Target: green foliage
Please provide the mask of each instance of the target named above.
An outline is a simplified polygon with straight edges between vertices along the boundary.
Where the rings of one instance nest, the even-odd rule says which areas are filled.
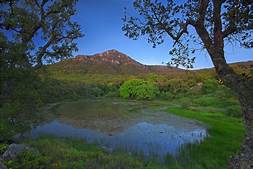
[[[171,99],[175,98],[175,95],[173,94],[169,91],[163,91],[165,92],[161,91],[159,94],[159,97],[163,99]]]
[[[0,143],[0,155],[4,153],[7,149],[8,145],[6,144]]]
[[[38,166],[42,168],[88,168],[95,169],[102,168],[106,169],[115,168],[128,168],[163,169],[167,168],[172,169],[193,169],[198,168],[202,169],[206,168],[215,169],[222,169],[227,163],[228,158],[239,149],[241,141],[243,137],[243,127],[240,119],[236,118],[231,118],[229,112],[234,111],[236,114],[239,107],[238,101],[233,97],[224,99],[224,98],[216,95],[216,92],[206,95],[202,94],[198,95],[190,95],[173,97],[170,101],[158,100],[153,101],[155,106],[164,104],[170,107],[168,112],[202,121],[208,125],[209,136],[201,145],[190,145],[184,149],[183,148],[177,158],[168,156],[168,158],[164,164],[160,165],[153,161],[152,160],[147,162],[139,157],[122,153],[115,152],[111,153],[107,153],[96,146],[84,143],[82,140],[78,141],[76,140],[66,139],[42,138],[34,140],[28,140],[26,143],[32,146],[33,150],[22,154],[16,159],[7,163],[8,167],[13,168],[33,168]],[[74,112],[72,108],[77,108],[78,106],[86,106],[86,105],[73,102],[71,105],[62,107],[58,112],[65,112],[71,116],[73,115],[66,112]],[[119,113],[111,110],[113,108],[105,106],[106,111],[111,112],[112,116],[108,115],[105,116],[114,117],[113,113]],[[92,109],[96,113],[96,103]],[[97,118],[97,114],[92,113],[94,119]],[[80,113],[84,109],[80,107]],[[74,113],[78,115],[79,113]]]
[[[29,126],[35,118],[33,118],[39,107],[52,100],[57,97],[59,98],[63,95],[66,95],[66,91],[61,91],[55,86],[48,85],[47,81],[43,81],[38,75],[34,68],[39,68],[44,63],[50,63],[64,59],[72,56],[72,51],[77,50],[75,40],[82,36],[79,25],[70,18],[76,13],[75,8],[76,0],[54,1],[47,1],[23,1],[19,3],[8,1],[1,1],[0,5],[5,7],[0,9],[1,16],[0,39],[2,49],[0,52],[1,58],[0,62],[1,80],[0,85],[1,93],[0,98],[1,114],[0,121],[2,121],[0,130],[4,131],[4,135],[9,137],[16,132]],[[73,93],[67,91],[73,98]]]
[[[154,83],[150,81],[146,81],[141,79],[132,79],[123,83],[120,88],[120,96],[124,98],[144,99],[151,99],[155,97],[159,92],[159,91],[157,87]]]
[[[39,90],[42,86],[40,79],[32,69],[24,70],[19,70],[14,69],[10,70],[6,70],[6,74],[5,74],[7,78],[1,90],[4,93],[0,96],[3,98],[1,103],[2,105],[0,109],[0,115],[1,113],[0,120],[1,123],[0,128],[1,134],[6,138],[10,137],[16,133],[23,131],[29,127],[32,122],[37,118],[35,113],[38,109],[38,107],[42,105],[43,101],[40,95],[40,90]]]
[[[0,31],[1,29],[0,41],[3,42],[5,49],[3,52],[4,58],[4,63],[9,67],[17,68],[23,69],[35,66],[35,67],[39,67],[44,63],[50,63],[67,58],[72,57],[72,51],[77,50],[77,45],[75,42],[76,39],[82,36],[80,27],[77,22],[72,21],[72,17],[76,12],[75,8],[76,0],[69,0],[59,1],[55,0],[51,1],[45,0],[47,1],[24,1],[21,3],[17,3],[10,1],[1,1],[0,5],[5,7],[0,9],[1,14],[1,24]]]
[[[21,154],[15,159],[6,163],[9,168],[18,169],[20,168],[25,169],[36,168],[59,169],[67,169],[71,168],[80,169],[110,169],[114,168],[131,169],[139,169],[144,168],[142,162],[131,156],[125,153],[117,152],[110,154],[105,152],[101,149],[96,146],[91,144],[87,144],[82,140],[59,139],[48,137],[45,137],[34,140],[31,140],[26,143],[29,144],[34,148]]]
[[[204,142],[199,145],[192,145],[180,152],[179,158],[177,160],[177,164],[183,168],[188,168],[193,169],[198,168],[202,169],[206,168],[213,169],[221,169],[226,168],[227,162],[231,155],[234,155],[239,149],[244,135],[244,131],[242,121],[236,118],[228,117],[222,113],[217,112],[206,112],[199,110],[193,111],[177,107],[172,107],[168,109],[168,112],[177,115],[186,117],[191,119],[195,119],[203,122],[208,125],[208,130],[209,136]]]
[[[217,80],[211,79],[207,79],[209,80],[204,81],[202,89],[202,92],[205,94],[211,93],[215,91],[219,88],[219,84],[218,84]]]
[[[180,93],[184,93],[189,92],[194,85],[196,85],[196,82],[192,80],[176,79],[170,79],[168,82],[167,87],[168,85],[168,90],[173,93],[176,94]]]
[[[41,155],[41,154],[38,150],[32,149],[33,150],[26,151],[18,155],[17,159],[14,160],[10,160],[7,162],[7,166],[14,169],[18,169],[22,168],[24,169],[37,168],[46,168],[51,165],[49,164],[51,163],[49,158],[46,156]],[[56,164],[55,167],[57,168]]]
[[[225,110],[225,114],[228,116],[235,117],[239,118],[242,117],[241,108],[239,104],[234,104],[229,106],[228,105],[226,112]]]

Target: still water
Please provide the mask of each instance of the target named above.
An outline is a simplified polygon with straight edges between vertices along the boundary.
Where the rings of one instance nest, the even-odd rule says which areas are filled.
[[[34,138],[44,135],[51,135],[59,137],[68,137],[82,139],[89,143],[93,143],[99,145],[107,151],[125,151],[132,154],[140,154],[146,157],[155,157],[163,160],[168,154],[174,156],[186,145],[191,144],[200,144],[207,136],[207,131],[205,127],[198,122],[190,120],[167,113],[158,108],[154,108],[150,103],[142,102],[130,102],[114,100],[84,100],[75,102],[60,104],[50,112],[50,118],[45,122],[35,127],[24,135]]]

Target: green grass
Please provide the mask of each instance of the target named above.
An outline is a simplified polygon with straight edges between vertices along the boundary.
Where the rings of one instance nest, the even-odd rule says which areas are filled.
[[[187,148],[182,152],[177,160],[179,161],[177,165],[183,168],[196,169],[202,169],[206,168],[211,169],[221,169],[226,168],[227,163],[230,156],[234,154],[238,151],[243,138],[244,132],[243,126],[241,120],[237,118],[229,117],[221,113],[212,113],[186,110],[178,107],[174,107],[167,110],[170,113],[188,118],[197,120],[203,122],[208,125],[208,132],[209,136],[202,144],[198,145],[192,145]]]
[[[136,158],[129,155],[125,153],[117,152],[112,154],[104,152],[101,148],[91,144],[87,144],[82,140],[66,139],[62,139],[50,137],[42,137],[35,140],[29,140],[24,143],[28,144],[34,148],[29,151],[23,153],[18,156],[16,160],[7,162],[7,166],[13,169],[27,169],[34,168],[57,169],[110,169],[114,168],[131,169],[140,169],[144,167],[142,162]]]
[[[159,98],[149,102],[149,106],[152,108],[168,107],[166,111],[173,114],[200,121],[207,125],[209,137],[201,144],[188,145],[180,152],[179,156],[175,158],[168,156],[166,161],[163,165],[154,160],[146,161],[140,157],[121,152],[108,153],[99,147],[92,144],[86,144],[83,140],[67,139],[48,137],[44,137],[33,140],[26,140],[25,143],[30,145],[33,149],[20,155],[14,160],[5,163],[9,168],[16,169],[23,168],[21,169],[39,168],[58,169],[70,168],[81,169],[85,168],[90,169],[115,169],[113,168],[132,169],[134,168],[143,169],[225,169],[230,156],[236,153],[239,149],[244,135],[244,131],[240,115],[240,107],[236,98],[228,92],[226,93],[223,88],[211,93],[205,94],[199,92],[198,94],[184,93],[174,95],[166,100]],[[7,113],[5,118],[1,112],[0,125],[0,132],[7,134],[11,127],[7,122]],[[61,112],[71,112],[73,108],[82,110],[82,106],[88,105],[80,105],[78,101],[74,101],[69,108],[63,106],[60,110]],[[107,110],[110,116],[114,116],[114,114],[109,112],[113,111],[117,112],[117,108],[106,107],[106,103],[103,107],[106,112]],[[128,109],[131,113],[135,113],[139,106],[130,106],[126,105],[126,112]],[[1,144],[0,149],[1,154],[6,148],[6,144]],[[133,101],[142,105],[146,105],[145,101]],[[97,108],[89,105],[90,111]],[[96,113],[91,116],[96,118]],[[120,98],[113,98],[117,100]],[[71,113],[68,115],[73,116]]]
[[[102,149],[92,144],[87,144],[82,140],[68,139],[64,139],[49,137],[44,137],[33,140],[28,140],[24,143],[31,145],[33,148],[31,151],[21,154],[16,160],[7,162],[7,166],[14,169],[22,167],[21,168],[26,169],[39,167],[52,169],[59,168],[73,168],[80,169],[84,168],[91,169],[108,169],[115,168],[132,169],[136,168],[141,169],[219,169],[225,169],[227,165],[229,158],[237,152],[243,139],[244,131],[241,119],[229,116],[225,113],[226,111],[234,100],[232,99],[226,103],[223,109],[219,108],[216,102],[220,100],[208,96],[209,97],[189,96],[186,98],[178,98],[170,102],[162,100],[161,101],[157,100],[153,102],[154,107],[167,103],[168,107],[166,112],[203,122],[208,128],[208,137],[202,144],[187,145],[186,148],[182,149],[178,157],[175,158],[168,156],[166,161],[163,165],[154,160],[148,161],[143,160],[141,157],[132,155],[122,152],[107,153]],[[207,102],[211,100],[208,105],[204,106],[196,100],[202,100],[202,102]],[[219,112],[215,111],[215,109],[224,111]],[[187,106],[184,105],[185,102],[189,102]],[[212,107],[214,111],[206,111],[211,109]]]
[[[90,97],[113,96],[115,97],[119,95],[118,88],[125,80],[136,78],[141,78],[156,82],[161,91],[159,97],[149,103],[153,108],[170,107],[165,111],[181,116],[203,122],[208,126],[209,137],[200,145],[189,145],[181,151],[179,156],[175,158],[168,156],[167,161],[162,165],[154,161],[144,161],[141,157],[133,156],[123,152],[108,153],[94,145],[85,143],[83,140],[64,139],[48,137],[44,137],[33,140],[26,140],[25,143],[30,145],[33,149],[20,155],[15,159],[6,163],[9,168],[16,169],[24,169],[39,168],[44,169],[71,168],[80,169],[84,168],[91,169],[129,169],[133,168],[144,169],[220,169],[226,168],[229,157],[238,151],[243,138],[244,132],[243,126],[240,119],[241,115],[238,101],[229,89],[221,85],[218,85],[213,70],[203,70],[196,72],[187,72],[179,75],[177,74],[166,76],[151,74],[134,76],[115,74],[92,74],[69,70],[68,72],[62,71],[57,68],[47,72],[39,72],[40,80],[34,80],[34,77],[24,78],[19,77],[22,81],[13,94],[13,98],[9,101],[6,109],[0,107],[0,137],[9,138],[25,129],[38,117],[34,117],[34,110],[29,113],[23,110],[23,103],[28,109],[35,107],[35,104],[41,105],[64,101],[71,101],[82,98]],[[139,107],[131,106],[127,106],[126,110],[132,113],[136,113]],[[7,144],[0,143],[0,155],[6,150]],[[114,116],[116,111],[111,113],[111,107],[107,108],[103,108],[108,111],[108,117]],[[14,117],[17,124],[13,125],[10,121],[10,117]],[[63,107],[61,111],[71,111],[71,107]],[[96,108],[89,105],[91,110],[96,110]],[[78,108],[78,104],[71,104],[76,108]],[[97,114],[93,113],[92,117],[96,118]],[[145,102],[137,101],[145,106]],[[19,105],[23,111],[14,111],[19,110]],[[202,88],[196,84],[202,84]],[[70,112],[69,116],[74,116]],[[34,84],[31,82],[38,82]],[[23,81],[27,79],[25,83]]]

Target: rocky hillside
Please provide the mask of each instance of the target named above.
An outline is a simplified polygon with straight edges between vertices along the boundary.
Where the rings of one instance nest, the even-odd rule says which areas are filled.
[[[184,70],[178,68],[170,67],[159,65],[144,65],[136,61],[130,57],[116,50],[109,50],[102,53],[97,54],[93,55],[79,55],[72,59],[67,60],[48,66],[52,70],[62,71],[68,73],[83,73],[106,74],[116,74],[135,75],[139,75],[143,74],[150,73],[169,74],[181,71],[183,71]]]

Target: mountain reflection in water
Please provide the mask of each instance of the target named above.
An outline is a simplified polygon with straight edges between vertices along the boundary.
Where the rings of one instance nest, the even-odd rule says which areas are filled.
[[[85,100],[63,103],[59,105],[50,112],[48,112],[49,117],[47,121],[33,128],[29,131],[25,133],[25,136],[35,138],[44,135],[52,135],[58,137],[68,137],[82,139],[89,143],[97,144],[104,148],[105,150],[110,152],[116,150],[125,151],[132,154],[140,154],[147,158],[154,157],[163,160],[167,154],[174,156],[184,147],[183,145],[199,143],[207,136],[207,131],[205,127],[198,122],[184,118],[162,111],[161,106],[167,106],[158,102],[159,108],[154,109],[152,106],[156,102],[132,101],[127,101],[116,99],[85,99]]]

